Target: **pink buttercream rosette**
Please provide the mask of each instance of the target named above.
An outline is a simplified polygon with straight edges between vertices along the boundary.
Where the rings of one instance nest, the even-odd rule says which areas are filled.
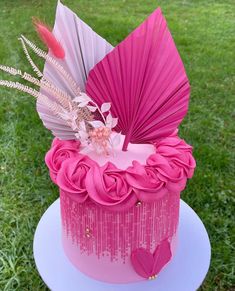
[[[56,184],[57,184],[57,176],[63,162],[67,160],[69,158],[75,157],[79,155],[80,141],[76,140],[60,140],[57,138],[55,138],[52,143],[52,147],[51,148],[47,153],[45,157],[45,161],[47,166],[49,169],[50,176],[52,181]]]
[[[103,167],[85,155],[79,153],[79,149],[80,143],[76,141],[64,141],[56,139],[52,142],[52,147],[46,155],[46,163],[50,171],[50,175],[53,182],[57,184],[61,190],[65,192],[80,203],[90,199],[97,204],[115,211],[125,210],[135,205],[137,201],[150,202],[156,201],[168,193],[181,192],[185,187],[187,178],[192,178],[196,164],[192,154],[192,147],[176,135],[172,135],[161,140],[155,144],[156,153],[149,156],[144,166],[134,160],[131,166],[124,170],[118,169],[113,163],[107,162]]]

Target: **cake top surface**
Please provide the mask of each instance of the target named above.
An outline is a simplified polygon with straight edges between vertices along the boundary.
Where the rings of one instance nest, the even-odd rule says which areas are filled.
[[[84,154],[88,156],[92,159],[96,161],[100,166],[103,166],[108,162],[114,163],[117,168],[124,170],[131,166],[134,160],[140,163],[141,164],[145,164],[145,163],[147,159],[150,155],[155,153],[155,148],[153,144],[134,144],[130,143],[128,147],[128,151],[122,151],[122,145],[125,138],[123,135],[120,135],[120,140],[117,146],[114,147],[112,151],[109,155],[105,155],[98,153],[97,152],[94,148],[88,147],[81,148],[81,149],[80,153]]]

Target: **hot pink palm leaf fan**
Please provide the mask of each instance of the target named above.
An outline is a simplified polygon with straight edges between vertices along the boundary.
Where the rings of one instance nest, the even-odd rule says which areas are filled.
[[[125,140],[123,146],[123,150],[127,150],[128,143],[152,143],[171,134],[177,127],[187,113],[190,90],[189,82],[181,59],[160,9],[158,8],[136,29],[123,41],[107,55],[90,71],[86,85],[86,93],[99,105],[105,102],[111,102],[112,106],[111,108],[112,114],[118,118],[118,124],[115,130],[120,132],[125,135]]]

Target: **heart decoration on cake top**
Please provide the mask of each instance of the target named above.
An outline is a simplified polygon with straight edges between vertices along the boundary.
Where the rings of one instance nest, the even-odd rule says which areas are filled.
[[[169,241],[166,239],[161,242],[157,247],[153,254],[149,251],[143,248],[139,248],[133,251],[131,255],[131,262],[134,269],[138,275],[147,279],[154,279],[162,269],[170,260],[172,256],[170,245]]]

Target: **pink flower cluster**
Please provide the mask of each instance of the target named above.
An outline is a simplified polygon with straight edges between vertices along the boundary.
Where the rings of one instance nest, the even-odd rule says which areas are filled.
[[[81,203],[85,201],[88,197],[101,206],[118,211],[127,209],[131,207],[138,201],[150,202],[155,201],[164,195],[169,192],[173,193],[182,191],[185,187],[187,179],[192,177],[196,164],[192,154],[192,147],[187,144],[177,136],[170,136],[155,143],[156,153],[149,156],[144,166],[134,160],[132,165],[125,170],[118,169],[115,165],[110,162],[106,163],[104,166],[100,166],[94,161],[87,156],[79,153],[80,142],[76,141],[64,141],[55,139],[50,150],[48,152],[45,159],[50,172],[51,180],[58,185],[60,189]]]

